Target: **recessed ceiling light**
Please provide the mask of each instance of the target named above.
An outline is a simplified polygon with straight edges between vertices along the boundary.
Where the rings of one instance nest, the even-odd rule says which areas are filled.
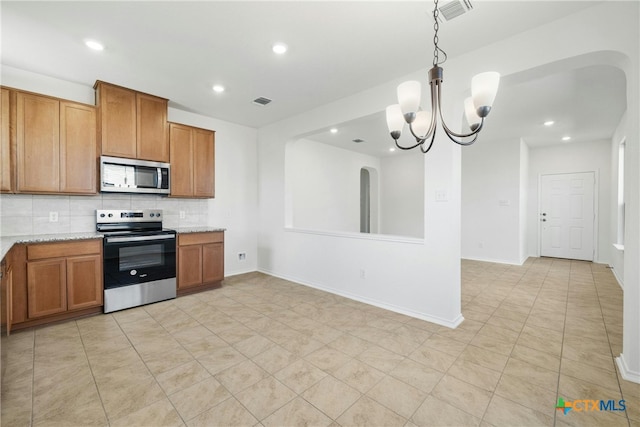
[[[221,85],[214,85],[212,88],[214,92],[219,93],[221,93],[225,91],[225,87]]]
[[[288,49],[287,45],[283,43],[275,43],[272,48],[273,52],[280,55],[286,53]]]
[[[546,126],[552,126],[555,122],[553,120],[550,120],[546,121],[543,123],[545,127]]]
[[[100,51],[104,50],[104,45],[99,42],[95,40],[85,40],[85,45],[91,49],[98,51]]]
[[[564,136],[563,138],[562,136],[562,141],[568,141],[572,138],[569,136]]]
[[[336,128],[331,128],[330,131],[333,135],[334,134],[338,132],[338,129]]]
[[[395,148],[392,147],[390,148],[389,149],[390,152],[395,152]]]

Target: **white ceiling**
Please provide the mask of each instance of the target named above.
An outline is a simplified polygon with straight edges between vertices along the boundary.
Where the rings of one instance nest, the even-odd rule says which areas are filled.
[[[492,110],[485,122],[485,127],[478,137],[477,144],[494,139],[505,139],[517,141],[521,138],[532,148],[571,143],[610,139],[614,132],[626,108],[626,81],[623,71],[612,66],[599,65],[568,70],[515,83],[503,81]],[[326,128],[306,138],[311,140],[375,156],[399,155],[402,151],[388,152],[395,145],[388,133],[384,112],[375,114],[345,123],[335,124],[339,132],[332,134]],[[403,146],[415,145],[406,126],[399,143]],[[548,127],[542,124],[550,119],[556,123]],[[568,142],[561,141],[563,136],[572,137]],[[352,141],[357,138],[365,141],[357,144]]]
[[[172,105],[202,114],[253,127],[260,127],[428,67],[431,63],[432,1],[294,1],[108,2],[3,1],[1,5],[2,64],[90,86],[99,79],[170,99]],[[452,57],[594,5],[595,1],[489,1],[475,0],[473,11],[441,25],[441,44]],[[103,52],[90,51],[82,44],[85,38],[96,38],[107,46]],[[271,53],[272,43],[283,41],[291,48],[283,57]],[[498,110],[511,96],[504,91],[499,96],[491,119],[497,122]],[[253,105],[252,100],[258,97],[268,97],[274,101],[266,107]],[[221,95],[214,94],[210,88],[218,82],[228,89]],[[549,108],[537,106],[535,97],[528,102],[529,110]]]

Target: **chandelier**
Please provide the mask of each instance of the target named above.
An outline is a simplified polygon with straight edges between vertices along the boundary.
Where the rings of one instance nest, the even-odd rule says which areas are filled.
[[[434,23],[434,53],[433,66],[429,72],[429,77],[431,97],[431,111],[421,109],[420,105],[421,91],[421,85],[419,81],[408,81],[401,84],[397,87],[398,104],[391,105],[386,108],[386,116],[388,128],[391,136],[399,149],[408,150],[419,147],[423,153],[427,153],[431,148],[435,139],[438,116],[444,131],[451,140],[459,145],[466,146],[474,143],[483,126],[485,117],[489,114],[498,89],[500,74],[496,72],[484,72],[473,77],[471,88],[472,96],[465,100],[465,116],[471,131],[465,134],[455,132],[448,128],[443,119],[441,105],[441,87],[443,79],[443,68],[439,65],[446,61],[447,57],[446,52],[438,46],[439,15],[438,6],[438,0],[434,0],[435,5],[433,13]],[[416,141],[416,145],[408,146],[403,146],[398,143],[405,122],[409,125],[409,129]],[[425,149],[425,141],[430,140]]]

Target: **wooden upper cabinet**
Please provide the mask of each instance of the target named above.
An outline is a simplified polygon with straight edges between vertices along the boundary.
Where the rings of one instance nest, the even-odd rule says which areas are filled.
[[[180,197],[189,197],[193,195],[193,146],[192,131],[191,127],[170,123],[170,151],[171,173],[171,196]]]
[[[0,124],[0,192],[9,192],[13,191],[11,167],[11,156],[10,121],[10,93],[8,89],[1,88],[0,108],[1,109]]]
[[[17,113],[16,125],[17,155],[17,192],[59,192],[59,168],[60,146],[59,140],[60,108],[58,99],[18,92],[16,101]]]
[[[194,167],[193,171],[194,189],[194,196],[199,197],[206,197],[213,198],[215,194],[215,149],[214,132],[201,129],[194,129]]]
[[[183,125],[171,123],[170,127],[171,197],[190,197],[213,198],[215,194],[215,148],[214,131]]]
[[[137,111],[137,158],[147,160],[165,162],[169,162],[169,149],[167,115],[168,100],[140,93],[136,93]]]
[[[96,99],[99,110],[99,123],[98,128],[102,154],[120,157],[135,158],[137,154],[136,141],[136,95],[134,91],[101,82],[96,82]]]
[[[69,193],[96,193],[96,166],[97,162],[96,135],[96,108],[91,106],[62,101],[60,107],[60,192]]]
[[[96,109],[92,106],[19,91],[15,94],[16,114],[15,124],[16,130],[16,169],[17,173],[16,192],[23,193],[44,193],[93,194],[97,193],[96,180],[97,151],[96,146]]]
[[[168,100],[107,83],[99,81],[95,84],[97,104],[100,110],[98,128],[102,155],[166,162],[169,162],[169,150],[167,116]]]

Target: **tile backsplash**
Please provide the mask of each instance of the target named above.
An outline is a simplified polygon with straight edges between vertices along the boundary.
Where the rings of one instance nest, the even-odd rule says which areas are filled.
[[[157,208],[162,209],[164,218],[163,225],[167,228],[172,228],[208,225],[209,212],[209,199],[174,199],[158,195],[116,194],[103,193],[93,196],[31,195],[12,195],[6,194],[0,195],[0,236],[8,236],[42,234],[52,234],[95,231],[95,210],[100,209],[144,209]],[[57,213],[57,222],[50,221],[50,213]],[[184,218],[180,218],[180,212],[184,212]]]

